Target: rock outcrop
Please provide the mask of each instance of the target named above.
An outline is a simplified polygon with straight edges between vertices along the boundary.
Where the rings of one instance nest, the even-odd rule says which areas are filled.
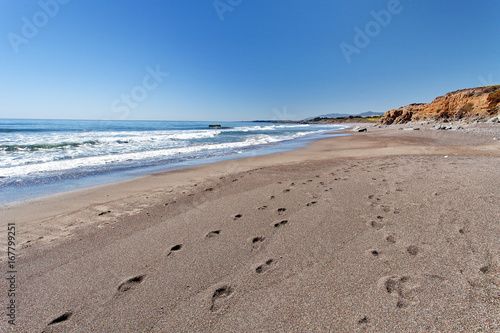
[[[383,124],[396,124],[405,123],[410,121],[433,120],[458,120],[464,118],[488,119],[500,115],[500,85],[490,86],[467,89],[455,91],[436,98],[431,103],[413,104],[387,111],[381,118],[379,122]]]

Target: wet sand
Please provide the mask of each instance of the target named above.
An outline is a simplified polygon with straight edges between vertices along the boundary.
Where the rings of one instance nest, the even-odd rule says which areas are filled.
[[[493,125],[486,131],[437,131],[423,127],[418,131],[401,131],[395,126],[380,128],[367,127],[369,132],[322,140],[295,151],[193,167],[0,207],[2,221],[16,224],[18,242],[16,264],[18,279],[16,299],[18,303],[15,332],[329,332],[407,332],[430,331],[449,332],[498,331],[500,327],[500,188],[500,159],[499,126]],[[3,317],[0,330],[7,332],[12,328]],[[0,244],[5,250],[7,237],[5,228]],[[6,258],[3,250],[2,271],[6,271]],[[2,304],[7,304],[7,294],[2,292]]]

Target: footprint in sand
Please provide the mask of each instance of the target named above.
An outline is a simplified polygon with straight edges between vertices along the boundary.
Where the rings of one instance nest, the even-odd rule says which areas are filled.
[[[263,210],[267,209],[267,206],[265,205],[260,207],[259,206],[258,210]]]
[[[396,297],[398,299],[396,305],[397,308],[404,308],[410,305],[412,300],[414,299],[420,287],[420,285],[413,282],[411,278],[407,276],[400,277],[394,276],[387,276],[379,280],[379,287],[386,292],[392,296]]]
[[[381,229],[385,226],[384,225],[382,222],[376,221],[372,221],[368,224],[370,224],[370,226],[376,230],[380,230]]]
[[[286,211],[286,208],[281,208],[277,209],[278,214],[280,215]]]
[[[276,228],[280,227],[288,223],[288,220],[283,220],[281,221],[276,223],[275,222],[273,226]]]
[[[56,318],[51,321],[47,326],[53,325],[58,323],[63,322],[67,320],[71,317],[73,313],[70,311],[68,311]]]
[[[133,289],[144,280],[145,276],[146,275],[139,275],[128,279],[120,284],[117,288],[118,293],[122,293],[130,290]]]
[[[263,264],[262,264],[255,268],[255,272],[259,274],[263,273],[269,269],[274,261],[273,259],[269,259]]]
[[[204,237],[208,238],[212,238],[215,237],[220,234],[221,231],[219,230],[215,230],[210,232]]]
[[[479,269],[483,274],[487,274],[490,270],[490,265],[486,265],[488,266],[484,266]]]
[[[265,239],[265,237],[261,236],[257,236],[249,239],[249,240],[252,245],[252,249],[259,249],[264,241]]]
[[[379,206],[381,207],[383,211],[387,213],[388,212],[390,212],[391,208],[390,206],[384,205]]]
[[[396,243],[396,238],[392,235],[388,235],[386,238],[386,240],[387,242],[392,244]]]
[[[109,210],[107,211],[105,211],[98,214],[98,216],[102,216],[110,213],[112,212]]]
[[[234,220],[240,219],[242,216],[242,214],[238,214],[234,216]]]
[[[317,203],[317,201],[313,201],[305,205],[307,206],[308,206],[308,207],[313,205]]]
[[[225,301],[229,298],[230,298],[234,291],[233,290],[230,285],[226,285],[220,287],[216,289],[212,295],[210,311],[215,312],[219,311],[224,305]]]
[[[419,252],[419,248],[417,246],[413,245],[412,245],[407,248],[407,252],[411,255],[416,256]]]
[[[178,251],[182,248],[182,244],[178,244],[174,246],[173,246],[168,253],[167,256],[169,256],[174,252]]]

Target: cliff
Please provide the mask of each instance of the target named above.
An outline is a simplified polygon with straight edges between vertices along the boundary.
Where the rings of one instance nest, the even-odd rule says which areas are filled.
[[[448,93],[444,96],[437,97],[431,103],[411,104],[400,108],[387,111],[381,118],[379,122],[383,124],[394,124],[405,123],[410,121],[431,120],[456,120],[464,118],[473,118],[486,119],[500,114],[500,84],[494,86],[490,86],[467,89],[460,90]]]

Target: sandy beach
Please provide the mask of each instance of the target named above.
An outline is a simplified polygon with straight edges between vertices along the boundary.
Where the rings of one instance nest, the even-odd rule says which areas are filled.
[[[411,332],[500,332],[500,126],[496,124],[477,124],[458,131],[430,129],[430,125],[418,126],[420,130],[398,130],[402,126],[368,127],[368,132],[320,140],[302,149],[271,155],[227,161],[161,173],[112,184],[75,191],[0,207],[3,225],[0,241],[3,273],[7,271],[7,223],[16,223],[16,326],[9,325],[5,314],[0,324],[1,332]],[[1,301],[5,313],[8,286],[4,279]]]

